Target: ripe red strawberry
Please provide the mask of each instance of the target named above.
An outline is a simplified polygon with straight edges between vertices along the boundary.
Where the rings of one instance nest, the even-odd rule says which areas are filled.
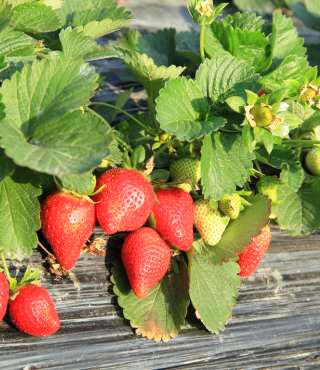
[[[3,320],[4,316],[5,316],[9,299],[9,286],[7,280],[5,276],[1,271],[0,273],[0,321]]]
[[[130,169],[121,169],[120,168],[110,170],[101,175],[97,182],[97,190],[104,186],[103,190],[97,193],[93,198],[96,203],[96,212],[97,218],[103,230],[110,235],[118,232],[131,231],[135,230],[143,226],[146,222],[152,210],[155,201],[155,197],[151,183],[141,174],[138,171]]]
[[[148,293],[164,276],[170,267],[171,249],[160,237],[158,233],[153,229],[148,227],[144,227],[131,233],[127,236],[122,249],[122,260],[127,273],[130,284],[135,294],[140,298],[144,298]]]
[[[57,332],[60,328],[61,324],[53,302],[47,290],[41,287],[32,284],[28,284],[21,288],[17,293],[9,305],[9,313],[13,324],[21,331],[33,336],[50,336]]]
[[[261,233],[257,236],[252,238],[251,243],[245,247],[243,251],[239,254],[239,258],[238,263],[240,267],[240,277],[247,277],[254,273],[257,269],[260,263],[262,258],[267,251],[270,245],[272,237],[271,231],[269,226],[265,226],[261,231]]]
[[[72,269],[80,256],[82,246],[92,234],[96,221],[94,204],[88,198],[80,198],[68,193],[59,192],[47,197],[42,206],[41,214],[42,230],[45,237],[50,244],[58,261],[63,268],[67,270]]]
[[[193,229],[195,208],[194,205],[193,200],[190,194],[178,188],[170,188],[158,191],[157,196],[158,200],[153,209],[153,220],[155,224],[155,227],[162,237],[171,244],[181,250],[186,251],[192,246],[194,238]]]

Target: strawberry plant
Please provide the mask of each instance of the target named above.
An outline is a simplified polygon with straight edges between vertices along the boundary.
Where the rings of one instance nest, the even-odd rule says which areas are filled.
[[[270,221],[292,235],[307,235],[320,228],[320,179],[319,175],[320,81],[317,68],[309,65],[304,44],[291,20],[278,10],[274,12],[271,24],[253,13],[237,13],[221,18],[225,3],[215,6],[211,0],[189,0],[186,5],[199,31],[177,32],[174,28],[150,32],[126,31],[105,45],[96,40],[127,25],[131,14],[111,0],[40,0],[24,1],[0,0],[0,250],[11,296],[1,275],[0,310],[3,316],[9,302],[9,315],[17,328],[31,335],[51,335],[59,329],[60,323],[51,298],[38,284],[39,276],[30,268],[19,284],[10,275],[5,260],[27,260],[38,246],[48,252],[52,271],[68,278],[93,230],[96,219],[108,237],[108,250],[113,250],[112,280],[114,292],[126,318],[139,335],[156,340],[168,340],[176,336],[186,322],[187,311],[193,313],[211,333],[219,334],[231,317],[240,286],[241,278],[255,272],[271,241]],[[127,67],[131,79],[144,87],[147,107],[133,113],[125,109],[133,90],[120,94],[115,103],[94,99],[103,82],[90,62],[105,58],[117,58]],[[42,318],[41,304],[50,313],[44,326],[37,329],[37,320]],[[34,303],[40,309],[29,316],[28,307]]]

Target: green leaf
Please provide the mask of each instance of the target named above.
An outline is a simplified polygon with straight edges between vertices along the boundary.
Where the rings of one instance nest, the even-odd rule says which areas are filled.
[[[242,113],[244,109],[244,106],[247,104],[244,98],[240,96],[232,96],[228,98],[225,101],[231,109],[238,113]]]
[[[260,16],[259,16],[252,12],[246,12],[244,13],[238,12],[235,13],[227,16],[221,21],[217,21],[216,23],[223,23],[226,25],[232,26],[235,29],[245,30],[252,31],[257,31],[261,32],[263,27],[265,24],[265,20]]]
[[[113,167],[121,164],[123,160],[123,154],[119,148],[116,139],[115,139],[108,145],[108,149],[109,153],[105,158],[104,156],[102,163],[99,165],[102,167],[108,167],[112,166]],[[114,131],[115,136],[117,135],[116,131],[115,133]]]
[[[94,39],[75,29],[69,27],[61,31],[59,35],[64,55],[68,58],[73,58],[75,59],[82,58],[87,61],[102,59],[113,56],[113,54],[107,49],[100,47]]]
[[[78,30],[84,33],[84,34],[93,38],[97,38],[118,30],[123,27],[127,26],[131,18],[130,12],[124,8],[118,7],[114,2],[106,1],[91,1],[93,6],[88,9],[76,11],[73,15],[70,24]]]
[[[301,132],[309,132],[320,126],[320,111],[316,111],[308,117],[304,117],[307,118],[303,123],[301,128]]]
[[[304,57],[306,53],[306,49],[304,47],[304,40],[298,36],[298,32],[293,23],[292,19],[284,16],[280,10],[273,12],[273,19],[272,30],[271,43],[274,65],[278,65],[284,59],[289,55],[295,55],[299,57]]]
[[[159,65],[169,66],[174,63],[175,59],[175,47],[176,49],[175,40],[175,29],[165,29],[155,32],[148,32],[138,36],[136,50],[137,51],[142,54],[145,54],[152,58],[156,65],[161,66]]]
[[[256,153],[259,161],[269,166],[277,169],[281,169],[281,180],[289,186],[293,191],[297,191],[301,186],[304,179],[304,171],[301,164],[300,157],[300,151],[296,150],[283,146],[279,145],[275,145],[273,150],[271,154],[267,154],[265,151],[261,150]]]
[[[241,10],[245,12],[253,11],[262,14],[272,13],[275,8],[275,6],[274,1],[270,0],[234,0],[235,5]]]
[[[178,79],[167,82],[165,88],[161,90],[160,94],[156,102],[157,119],[160,124],[161,129],[176,136],[180,140],[192,141],[220,128],[226,124],[226,120],[221,117],[217,117],[209,115],[209,103],[202,91],[195,81],[183,77]]]
[[[304,184],[298,192],[293,192],[286,184],[278,188],[277,197],[277,202],[273,207],[273,211],[277,217],[277,221],[281,229],[288,231],[292,236],[308,235],[320,228],[320,180],[318,179],[310,184]]]
[[[208,330],[213,333],[217,334],[224,329],[226,324],[231,318],[232,310],[235,305],[240,285],[239,268],[238,264],[234,262],[230,262],[222,264],[219,258],[215,255],[214,251],[208,252],[208,251],[199,253],[196,249],[203,249],[204,243],[200,240],[194,243],[194,248],[188,253],[190,280],[190,296],[193,307],[194,306],[197,315]]]
[[[145,161],[146,155],[145,149],[142,145],[138,145],[140,146],[135,147],[133,151],[131,159],[133,167],[136,168],[137,168],[139,164],[143,163]]]
[[[268,223],[270,214],[271,205],[269,200],[265,197],[261,195],[258,195],[251,199],[250,200],[251,206],[246,207],[244,211],[240,213],[240,216],[227,227],[219,244],[214,247],[214,251],[221,259],[225,261],[236,258],[243,248],[251,242],[252,237],[258,235],[263,227]]]
[[[207,60],[201,64],[196,74],[196,82],[202,89],[203,95],[211,98],[215,103],[232,95],[240,95],[244,94],[245,89],[250,89],[252,83],[257,79],[253,68],[244,62],[233,57],[223,56],[218,56],[210,60]]]
[[[34,2],[26,3],[16,6],[13,10],[13,14],[10,21],[10,25],[14,28],[21,31],[29,33],[40,33],[56,31],[58,29],[62,27],[62,25],[58,16],[54,10],[50,7],[42,3],[32,1]]]
[[[199,34],[193,30],[194,31],[185,31],[176,33],[175,37],[176,51],[175,59],[179,61],[179,65],[191,65],[191,67],[197,67],[201,62],[201,58],[199,54]]]
[[[293,89],[292,94],[296,94],[304,82],[305,75],[310,71],[310,67],[306,58],[300,57],[293,55],[288,55],[280,64],[276,69],[269,73],[264,76],[260,81],[263,85],[265,89],[272,90],[277,90],[281,88],[286,87],[290,88],[291,81],[296,81],[297,83]]]
[[[168,67],[164,66],[157,66],[152,59],[145,54],[141,54],[137,52],[120,49],[117,49],[119,54],[117,55],[122,58],[125,63],[132,72],[136,78],[145,88],[151,100],[157,97],[160,89],[162,88],[167,80],[174,79],[181,75],[185,68],[172,65]]]
[[[57,57],[33,63],[24,67],[21,72],[15,74],[11,79],[4,82],[0,90],[0,92],[3,96],[3,102],[6,107],[6,117],[4,121],[4,125],[8,125],[16,128],[22,130],[27,136],[31,134],[35,126],[46,124],[50,121],[60,119],[62,115],[88,103],[97,86],[97,81],[98,77],[93,68],[81,61],[69,60],[62,57]]]
[[[263,128],[257,127],[254,128],[254,133],[255,139],[257,143],[262,143],[269,154],[272,152],[274,145],[274,141],[278,139],[276,138],[275,138],[269,130]]]
[[[37,245],[38,240],[36,232],[40,227],[40,205],[37,197],[41,194],[40,189],[31,184],[28,177],[24,171],[20,170],[12,176],[5,177],[0,183],[0,251],[8,258],[21,260],[30,256],[33,250]]]
[[[0,32],[0,57],[4,57],[8,58],[11,57],[19,57],[30,56],[35,53],[35,43],[33,39],[25,34],[21,32],[16,31],[9,29]]]
[[[234,30],[232,34],[232,41],[229,52],[234,56],[245,61],[254,66],[256,71],[262,71],[268,66],[269,62],[269,41],[262,33],[254,31],[240,30]]]
[[[137,333],[149,339],[167,341],[178,335],[178,334],[185,322],[189,300],[188,287],[189,289],[188,272],[184,261],[180,258],[179,265],[179,272],[169,272],[156,287],[154,287],[144,299],[138,299],[132,291],[129,286],[125,272],[123,268],[119,263],[113,267],[112,281],[114,285],[113,289],[118,298],[118,303],[123,309],[123,313],[126,319],[130,320],[130,325],[135,328]]]
[[[10,4],[5,0],[0,0],[0,31],[1,31],[9,25],[10,19],[12,15],[12,8]],[[0,44],[1,46],[1,42]]]
[[[281,181],[289,186],[291,190],[295,192],[299,190],[303,183],[305,178],[305,172],[301,164],[300,160],[297,159],[296,161],[293,160],[283,166],[280,176]]]
[[[89,110],[84,113],[78,110],[66,114],[56,120],[51,120],[45,125],[41,125],[36,128],[28,138],[23,133],[14,123],[7,121],[3,122],[0,126],[0,135],[2,138],[1,144],[8,156],[18,165],[42,172],[58,176],[62,176],[68,174],[78,174],[86,172],[97,166],[109,153],[109,146],[113,140],[113,135],[110,127],[103,118],[93,113]]]
[[[245,60],[250,64],[254,66],[256,71],[264,70],[269,64],[270,54],[269,41],[267,37],[261,32],[261,28],[264,22],[262,18],[252,13],[236,13],[227,17],[221,21],[215,22],[212,24],[210,29],[214,36],[229,53],[239,59]]]
[[[57,179],[60,186],[62,188],[68,191],[70,191],[76,193],[80,195],[91,195],[95,191],[96,183],[96,178],[92,173],[91,171],[78,175],[67,175],[63,176],[59,179]]]
[[[14,75],[12,79],[4,82],[1,88],[4,103],[6,107],[6,116],[0,127],[1,144],[6,153],[10,157],[18,164],[38,171],[56,175],[73,174],[85,172],[98,165],[109,152],[107,147],[112,139],[110,127],[101,119],[89,112],[83,114],[78,110],[80,105],[87,104],[97,85],[97,76],[92,68],[78,61],[57,57],[38,62],[25,66],[21,72]]]
[[[205,31],[205,39],[204,43],[206,55],[211,59],[220,56],[225,56],[229,57],[232,55],[226,50],[225,50],[223,46],[213,33],[211,27],[207,27]]]
[[[203,192],[205,198],[212,198],[215,200],[220,200],[224,194],[231,194],[235,192],[237,186],[242,187],[249,177],[253,166],[252,162],[254,158],[254,154],[250,153],[243,139],[240,135],[221,133],[216,133],[204,137],[201,155],[201,168]]]

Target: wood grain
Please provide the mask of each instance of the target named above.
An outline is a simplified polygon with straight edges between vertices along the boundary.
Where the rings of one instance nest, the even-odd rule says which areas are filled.
[[[315,235],[307,238],[293,239],[275,230],[274,238],[270,251],[258,272],[254,278],[243,282],[238,304],[234,311],[234,315],[227,329],[220,336],[213,336],[192,320],[178,337],[169,343],[156,343],[135,336],[127,323],[122,319],[121,312],[115,304],[115,297],[111,294],[108,269],[108,259],[88,255],[84,255],[78,263],[75,273],[80,283],[79,291],[71,281],[55,282],[46,274],[43,281],[53,296],[63,323],[62,329],[56,336],[46,339],[32,338],[18,332],[5,322],[0,325],[0,369],[12,370],[25,369],[154,369],[320,369],[320,235]],[[32,261],[35,265],[41,262],[40,255],[36,253]]]

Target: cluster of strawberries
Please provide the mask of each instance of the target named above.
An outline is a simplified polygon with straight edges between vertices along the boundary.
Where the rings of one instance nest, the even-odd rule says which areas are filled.
[[[92,198],[78,196],[72,193],[60,191],[48,196],[42,205],[41,214],[42,230],[43,234],[51,246],[57,260],[63,269],[70,270],[74,267],[81,253],[82,248],[92,234],[97,220],[106,234],[111,235],[124,232],[128,233],[125,238],[121,253],[122,261],[126,271],[130,285],[138,298],[143,299],[154,286],[158,284],[169,270],[174,249],[186,252],[192,247],[194,239],[194,225],[202,238],[208,245],[216,245],[220,240],[230,220],[238,218],[242,201],[237,194],[226,197],[219,203],[219,209],[213,209],[208,201],[201,199],[195,202],[186,187],[194,188],[199,180],[199,161],[183,159],[174,163],[171,168],[172,178],[177,182],[186,176],[191,180],[180,187],[176,186],[162,188],[156,191],[144,175],[133,169],[111,169],[100,176],[97,182],[96,192]],[[60,322],[53,303],[47,291],[34,284],[27,284],[11,294],[9,309],[11,319],[18,329],[31,335],[44,336],[54,334],[60,327]],[[248,276],[256,270],[271,241],[270,227],[266,226],[239,255],[240,276]],[[9,287],[6,279],[0,275],[0,319],[5,313],[9,298]]]
[[[142,298],[160,281],[169,269],[173,248],[187,252],[192,246],[194,239],[194,225],[207,245],[214,245],[219,242],[230,219],[235,219],[239,216],[241,203],[240,197],[236,194],[225,198],[218,204],[221,211],[210,208],[209,202],[202,200],[194,201],[190,194],[182,188],[176,187],[163,188],[155,192],[151,183],[139,172],[133,169],[118,168],[109,170],[100,176],[97,182],[96,193],[92,200],[87,197],[80,198],[68,193],[59,192],[49,196],[43,204],[41,216],[43,233],[52,248],[59,263],[64,269],[69,270],[73,268],[80,255],[82,247],[92,233],[97,220],[106,234],[111,235],[127,231],[122,250],[122,260],[131,286],[137,297]],[[270,244],[271,236],[270,229],[267,227],[262,230],[261,235],[253,239],[251,244],[245,248],[240,257],[241,276],[247,276],[256,270],[261,258]],[[192,181],[188,183],[192,188],[199,179],[199,162],[191,159],[175,161],[171,169],[172,177],[176,180],[181,179],[181,173],[187,174]],[[144,226],[149,222],[149,226]]]

